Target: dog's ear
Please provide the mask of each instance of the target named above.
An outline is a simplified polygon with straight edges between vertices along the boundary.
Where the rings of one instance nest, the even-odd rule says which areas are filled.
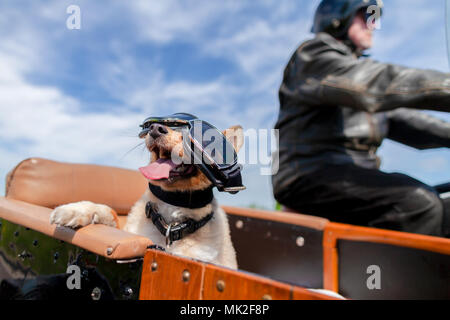
[[[239,152],[239,151],[242,146],[244,142],[244,138],[243,129],[240,125],[235,125],[223,131],[223,133],[227,139],[233,146],[236,151],[236,153]]]

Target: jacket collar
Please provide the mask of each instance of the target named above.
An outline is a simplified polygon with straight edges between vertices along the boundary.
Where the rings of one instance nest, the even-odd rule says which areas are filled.
[[[356,47],[351,40],[347,39],[338,39],[329,34],[325,32],[320,32],[316,36],[333,48],[347,55],[354,55],[358,58],[362,56],[366,57],[367,55]]]

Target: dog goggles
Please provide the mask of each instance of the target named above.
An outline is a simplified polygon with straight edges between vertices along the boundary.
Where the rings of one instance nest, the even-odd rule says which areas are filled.
[[[160,124],[176,130],[180,130],[183,135],[183,148],[185,153],[189,158],[191,164],[195,164],[220,191],[236,193],[246,188],[242,185],[241,168],[237,161],[237,155],[233,146],[217,128],[207,122],[187,113],[177,113],[166,117],[150,117],[144,120],[138,137],[143,138],[150,132],[152,124]]]

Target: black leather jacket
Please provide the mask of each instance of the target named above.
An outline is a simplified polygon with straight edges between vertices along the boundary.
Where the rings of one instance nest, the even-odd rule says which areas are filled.
[[[422,70],[381,63],[369,59],[357,57],[349,46],[325,33],[319,33],[315,38],[302,44],[293,55],[285,70],[283,82],[279,90],[280,112],[275,128],[279,130],[279,160],[275,154],[273,161],[273,171],[277,172],[272,178],[275,195],[282,192],[301,176],[320,168],[328,163],[353,163],[370,168],[379,168],[379,162],[375,153],[385,137],[389,138],[419,149],[446,147],[450,147],[450,124],[413,109],[424,109],[450,112],[450,74],[429,70]]]

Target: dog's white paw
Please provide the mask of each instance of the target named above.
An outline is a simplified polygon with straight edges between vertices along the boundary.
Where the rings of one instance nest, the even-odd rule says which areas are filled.
[[[103,224],[116,227],[116,223],[110,208],[105,205],[97,204],[87,201],[82,201],[57,207],[53,210],[50,216],[50,223],[60,226],[75,228],[82,227],[91,224]]]

